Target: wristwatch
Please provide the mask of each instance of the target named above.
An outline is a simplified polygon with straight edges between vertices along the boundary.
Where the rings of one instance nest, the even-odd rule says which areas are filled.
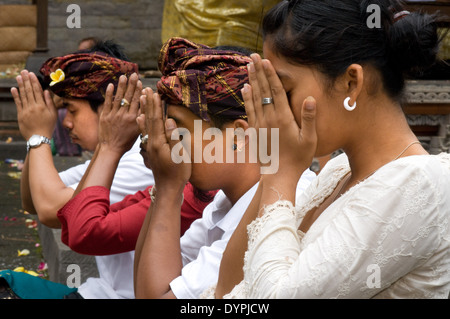
[[[32,135],[30,139],[27,142],[27,152],[31,149],[29,148],[34,148],[39,146],[43,143],[45,143],[49,145],[51,145],[51,143],[50,139],[44,136],[38,135]]]

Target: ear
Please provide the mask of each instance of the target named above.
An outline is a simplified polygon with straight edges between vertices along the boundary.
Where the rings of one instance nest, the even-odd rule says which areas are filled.
[[[233,127],[235,132],[235,136],[234,140],[236,145],[237,145],[237,150],[242,150],[249,141],[249,137],[245,133],[245,132],[249,127],[249,125],[247,121],[242,119],[238,119],[233,122]]]
[[[364,74],[362,65],[357,64],[351,64],[347,69],[341,78],[341,83],[343,87],[343,91],[346,93],[346,97],[350,97],[349,105],[352,105],[358,98],[362,91],[364,79]]]

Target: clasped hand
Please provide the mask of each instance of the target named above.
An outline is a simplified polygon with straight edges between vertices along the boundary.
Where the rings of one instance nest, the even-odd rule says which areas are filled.
[[[12,88],[11,93],[15,102],[17,111],[17,116],[20,132],[24,139],[27,140],[34,134],[42,135],[48,138],[52,137],[56,125],[57,117],[57,111],[49,91],[43,92],[41,85],[37,77],[34,73],[23,70],[16,79],[19,88]]]
[[[141,113],[137,119],[141,132],[148,135],[148,140],[145,146],[149,163],[154,175],[155,181],[159,193],[163,188],[170,189],[179,189],[185,185],[191,176],[191,165],[188,152],[184,149],[183,152],[183,161],[180,163],[175,163],[172,158],[172,149],[176,142],[172,140],[172,134],[176,134],[177,126],[174,120],[170,118],[165,118],[161,99],[158,93],[154,93],[152,89],[146,88],[143,92],[140,100],[141,104]]]
[[[127,82],[127,78],[124,74],[120,77],[115,95],[114,94],[114,84],[109,84],[106,90],[105,101],[100,115],[99,134],[99,143],[100,147],[105,147],[122,154],[131,149],[139,134],[139,129],[136,120],[139,110],[139,100],[142,89],[142,83],[139,79],[138,75],[135,73],[130,76]]]
[[[317,137],[315,123],[316,100],[310,96],[303,101],[301,112],[301,119],[296,120],[291,109],[290,103],[282,84],[277,74],[269,60],[262,60],[258,54],[252,54],[253,63],[248,64],[250,85],[246,85],[242,91],[248,120],[250,126],[256,128],[258,133],[262,127],[267,129],[267,134],[271,134],[272,129],[278,129],[279,169],[273,176],[279,180],[292,179],[295,183],[303,172],[309,167],[315,154],[317,146]],[[262,105],[262,98],[273,98],[273,103]],[[272,140],[268,137],[268,143]]]

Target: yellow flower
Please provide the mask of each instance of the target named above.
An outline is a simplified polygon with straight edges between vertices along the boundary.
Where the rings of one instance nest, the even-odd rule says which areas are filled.
[[[27,249],[23,249],[22,251],[18,250],[18,257],[22,256],[26,256],[30,254],[30,251]]]
[[[31,270],[27,270],[23,267],[18,267],[13,270],[13,271],[18,272],[22,272],[36,277],[40,275],[39,274]]]
[[[63,71],[64,70],[58,69],[56,71],[51,73],[50,76],[51,80],[52,78],[52,83],[51,81],[50,86],[52,86],[64,80],[65,79],[65,75]]]

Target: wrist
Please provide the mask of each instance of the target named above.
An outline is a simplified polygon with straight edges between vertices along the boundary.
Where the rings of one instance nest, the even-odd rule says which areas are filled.
[[[51,146],[51,136],[50,138],[44,135],[36,134],[33,135],[27,139],[27,152],[34,148],[37,148],[44,144]]]
[[[107,154],[114,157],[114,158],[118,157],[121,158],[126,151],[121,148],[110,144],[105,142],[101,142],[97,145],[97,149],[98,153],[102,153]]]
[[[184,195],[183,191],[179,192],[175,191],[171,192],[161,192],[159,198],[160,196],[160,201],[167,202],[171,202],[178,203],[182,204],[184,200]],[[149,191],[150,196],[151,200],[152,203],[156,202],[157,194],[157,189],[155,184]]]
[[[157,201],[167,203],[167,202],[182,203],[184,199],[184,186],[174,184],[170,185],[164,184],[155,184],[150,191],[150,195],[153,201]]]
[[[261,184],[267,195],[269,193],[273,193],[277,199],[285,199],[290,200],[294,199],[298,183],[301,176],[303,172],[294,172],[281,172],[274,174],[262,175],[261,180]]]

